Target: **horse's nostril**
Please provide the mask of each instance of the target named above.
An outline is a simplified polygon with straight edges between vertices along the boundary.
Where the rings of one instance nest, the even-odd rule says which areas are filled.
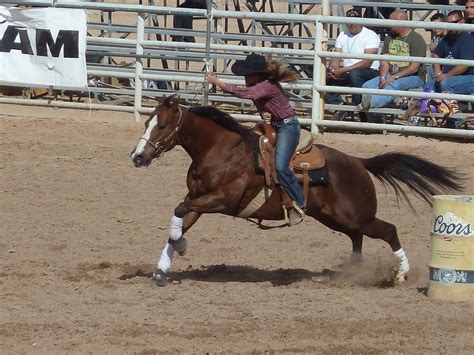
[[[139,166],[143,165],[143,160],[144,160],[142,155],[138,155],[133,158],[133,163],[134,161],[135,166]]]

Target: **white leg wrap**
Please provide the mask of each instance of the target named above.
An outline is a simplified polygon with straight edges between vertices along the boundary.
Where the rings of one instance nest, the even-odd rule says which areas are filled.
[[[171,220],[169,238],[170,236],[170,239],[175,241],[181,238],[183,234],[182,231],[183,223],[183,219],[175,216],[173,216]]]
[[[174,248],[171,244],[167,243],[164,248],[162,252],[161,256],[157,265],[159,269],[160,269],[165,273],[170,269],[172,262],[174,252]]]
[[[394,251],[394,255],[399,259],[400,259],[399,269],[403,274],[407,274],[409,270],[409,264],[408,259],[403,249],[404,248],[402,248],[395,252]]]

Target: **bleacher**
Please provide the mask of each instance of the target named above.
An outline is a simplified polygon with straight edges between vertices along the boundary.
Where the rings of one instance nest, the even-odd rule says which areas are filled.
[[[303,118],[310,118],[313,107],[312,96],[314,53],[316,27],[314,16],[322,14],[323,0],[217,0],[217,16],[213,17],[210,32],[207,31],[206,10],[194,9],[175,9],[183,1],[165,0],[158,5],[154,0],[141,0],[134,4],[124,4],[112,1],[98,2],[89,2],[85,9],[89,14],[87,49],[88,58],[102,58],[99,62],[88,62],[88,71],[91,78],[90,90],[93,104],[132,105],[135,91],[131,81],[135,76],[133,65],[137,57],[142,59],[145,79],[159,84],[144,88],[143,94],[145,99],[153,99],[177,90],[189,104],[202,104],[207,100],[212,103],[229,105],[242,113],[253,113],[251,102],[238,100],[211,88],[208,94],[203,83],[206,69],[217,72],[224,81],[243,83],[242,78],[235,78],[229,71],[232,60],[243,59],[250,49],[266,54],[273,52],[276,57],[282,57],[298,70],[303,77],[298,85],[287,87],[291,100]],[[378,19],[383,18],[382,8],[406,8],[412,20],[425,21],[435,11],[447,12],[463,7],[456,5],[434,5],[423,2],[384,2],[336,0],[330,1],[329,16],[341,16],[350,5],[373,9]],[[402,118],[406,110],[406,105],[373,110],[383,115],[385,121],[403,125]],[[145,41],[143,55],[136,55],[137,13],[145,11]],[[177,14],[187,14],[193,17],[193,29],[173,29],[173,16]],[[335,38],[344,25],[330,21],[327,25],[329,50],[333,45]],[[338,110],[354,110],[351,105],[326,105],[326,118],[331,118],[331,112]],[[195,42],[173,42],[172,36],[194,37]],[[22,4],[34,3],[48,6],[53,1],[22,1]],[[65,4],[58,0],[56,6],[75,7],[74,3]],[[144,100],[145,108],[153,104],[153,100]],[[3,4],[14,4],[20,1],[7,1]],[[294,15],[297,19],[289,21],[288,17]],[[205,46],[209,38],[210,46]]]

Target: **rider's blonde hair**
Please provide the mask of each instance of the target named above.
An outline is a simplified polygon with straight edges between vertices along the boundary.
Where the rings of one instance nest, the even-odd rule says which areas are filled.
[[[275,82],[285,82],[294,83],[300,79],[300,75],[295,71],[291,69],[289,65],[280,60],[274,60],[271,54],[267,60],[267,66],[268,80]]]

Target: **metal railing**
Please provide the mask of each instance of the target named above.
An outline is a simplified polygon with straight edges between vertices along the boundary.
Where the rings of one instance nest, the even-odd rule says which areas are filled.
[[[137,14],[136,39],[130,39],[87,37],[88,45],[108,46],[112,48],[125,48],[127,53],[135,58],[135,66],[134,70],[105,67],[101,68],[93,66],[88,67],[88,74],[95,76],[110,76],[135,80],[134,93],[134,108],[93,103],[87,104],[55,101],[0,98],[0,102],[9,103],[63,107],[72,107],[96,109],[111,109],[134,113],[135,120],[140,120],[140,114],[151,112],[151,108],[142,106],[143,97],[142,80],[169,80],[203,84],[202,96],[205,101],[215,99],[215,95],[211,95],[205,81],[206,72],[210,70],[213,61],[223,55],[232,58],[241,58],[248,52],[269,53],[288,57],[290,61],[303,59],[313,65],[313,80],[304,80],[299,83],[285,86],[289,91],[308,90],[312,93],[311,102],[311,120],[301,119],[303,124],[311,123],[311,132],[316,133],[319,127],[332,127],[336,128],[391,132],[421,135],[436,135],[469,138],[474,138],[474,131],[425,127],[400,126],[391,124],[373,124],[353,122],[341,122],[324,120],[319,115],[322,102],[321,92],[338,92],[364,94],[381,94],[381,90],[327,86],[321,84],[323,79],[320,69],[326,58],[338,57],[343,58],[373,59],[422,63],[432,63],[474,66],[474,61],[381,55],[348,55],[323,50],[322,44],[328,40],[324,38],[324,24],[359,24],[378,27],[400,26],[400,22],[387,20],[279,13],[264,13],[225,11],[217,10],[210,7],[206,10],[125,4],[58,1],[23,1],[24,6],[29,4],[106,11],[123,11]],[[316,30],[311,49],[302,49],[235,45],[211,43],[214,34],[211,22],[218,18],[237,19],[245,19],[255,21],[282,21],[314,24]],[[168,15],[185,14],[203,17],[207,20],[204,43],[192,43],[146,40],[145,14]],[[192,73],[164,72],[148,70],[143,65],[143,58],[157,57],[147,52],[158,51],[168,49],[191,51],[204,63],[204,71]],[[474,25],[442,23],[428,23],[420,21],[404,21],[404,26],[414,29],[418,28],[427,29],[440,28],[449,30],[474,31]],[[474,96],[391,90],[389,95],[419,98],[446,98],[474,102]],[[223,81],[243,85],[243,80],[223,76]],[[255,121],[257,117],[249,115],[233,115],[238,119]],[[4,3],[18,4],[20,1],[5,1]]]

